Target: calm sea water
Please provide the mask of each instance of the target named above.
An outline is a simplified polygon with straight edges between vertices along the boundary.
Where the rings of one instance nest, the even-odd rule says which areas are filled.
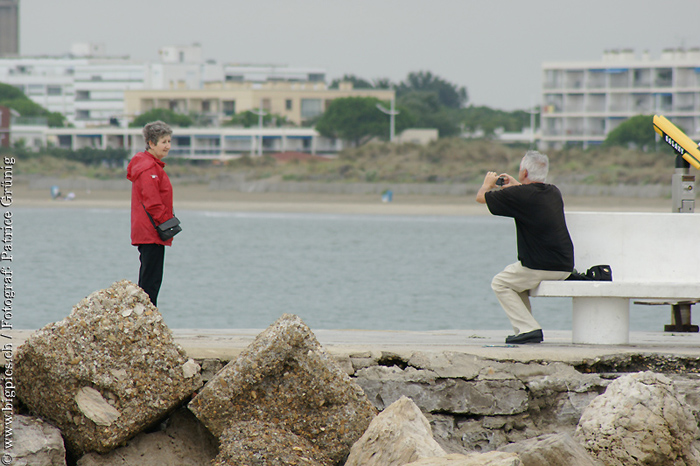
[[[159,307],[170,328],[265,328],[284,313],[295,313],[314,329],[359,329],[433,330],[444,329],[512,329],[490,288],[491,277],[516,258],[513,220],[487,216],[459,217],[430,217],[177,211],[184,230],[166,250],[165,278],[159,297]],[[13,208],[14,222],[14,328],[36,328],[64,318],[82,298],[121,279],[138,280],[138,251],[129,242],[129,211],[123,210],[62,208]],[[545,329],[571,329],[571,304],[568,298],[542,298],[533,300],[534,313]],[[671,319],[666,307],[633,306],[632,330],[660,331]]]

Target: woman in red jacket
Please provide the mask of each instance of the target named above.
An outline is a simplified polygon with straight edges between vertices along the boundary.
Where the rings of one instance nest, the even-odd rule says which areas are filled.
[[[137,246],[140,254],[139,286],[148,294],[153,305],[157,307],[157,298],[162,281],[165,250],[164,246],[172,244],[172,238],[162,241],[148,215],[149,214],[157,226],[173,217],[173,192],[171,183],[163,168],[165,164],[162,160],[170,151],[172,130],[167,124],[161,121],[146,124],[142,131],[146,142],[146,151],[137,153],[131,160],[127,169],[127,179],[132,182],[131,208],[131,244]]]

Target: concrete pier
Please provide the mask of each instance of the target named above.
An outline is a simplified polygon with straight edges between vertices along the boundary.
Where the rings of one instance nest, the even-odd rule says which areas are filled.
[[[630,332],[630,343],[626,345],[590,345],[572,344],[572,331],[544,331],[545,340],[542,344],[513,346],[504,344],[508,331],[498,330],[449,330],[417,332],[412,331],[364,330],[312,330],[322,346],[333,356],[344,357],[370,352],[376,354],[387,353],[408,359],[414,352],[460,352],[488,359],[519,362],[540,361],[556,361],[576,365],[611,356],[632,355],[662,356],[689,359],[700,358],[700,333]],[[175,339],[192,359],[216,359],[227,361],[234,359],[246,348],[263,329],[173,329]],[[18,347],[34,330],[13,330],[11,334],[14,347]]]

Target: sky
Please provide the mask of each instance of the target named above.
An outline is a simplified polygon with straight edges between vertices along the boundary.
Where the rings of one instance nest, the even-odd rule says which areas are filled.
[[[162,46],[201,44],[204,58],[223,63],[271,64],[325,69],[327,82],[349,73],[370,81],[385,78],[401,83],[411,72],[426,71],[467,90],[470,103],[504,110],[527,109],[540,103],[542,62],[560,61],[599,61],[607,49],[633,49],[639,57],[646,50],[656,59],[665,48],[700,47],[700,0],[525,0],[252,0],[121,0],[117,2],[98,0],[20,0],[20,54],[25,55],[59,55],[69,52],[73,43],[90,42],[104,45],[106,54],[155,61]]]

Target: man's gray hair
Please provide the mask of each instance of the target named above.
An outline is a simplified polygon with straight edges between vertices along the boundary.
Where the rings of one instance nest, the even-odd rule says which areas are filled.
[[[168,136],[172,135],[172,130],[169,125],[162,121],[158,120],[158,121],[151,122],[145,125],[142,131],[146,144],[146,150],[150,149],[149,148],[149,142],[157,144],[160,139],[164,136]]]
[[[527,170],[528,175],[527,175],[530,180],[536,182],[545,182],[548,173],[549,163],[548,157],[546,155],[534,150],[531,150],[526,152],[526,153],[521,161],[520,168]]]

